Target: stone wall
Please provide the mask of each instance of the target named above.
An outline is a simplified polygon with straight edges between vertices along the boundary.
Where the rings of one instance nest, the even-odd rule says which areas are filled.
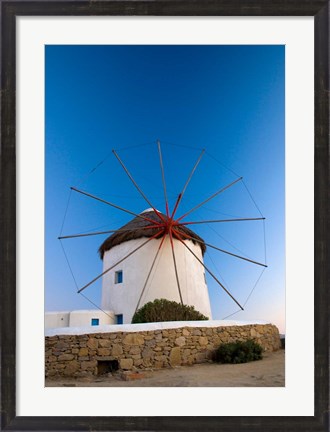
[[[45,372],[47,377],[65,376],[78,377],[97,375],[102,371],[101,364],[116,364],[122,370],[132,370],[155,369],[207,362],[212,358],[212,354],[219,344],[239,340],[253,339],[261,345],[265,351],[274,351],[281,347],[278,329],[272,324],[254,324],[214,327],[186,327],[148,331],[99,333],[80,335],[66,335],[50,336],[45,338]]]

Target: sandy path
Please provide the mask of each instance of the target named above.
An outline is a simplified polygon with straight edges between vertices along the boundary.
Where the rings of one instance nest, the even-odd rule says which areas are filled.
[[[130,381],[126,381],[115,375],[105,376],[88,379],[62,379],[58,380],[46,379],[46,387],[68,386],[85,387],[198,387],[280,387],[285,386],[285,350],[280,350],[273,353],[265,353],[263,360],[242,364],[233,365],[229,364],[224,365],[211,363],[207,363],[190,366],[186,366],[143,372],[144,377]]]

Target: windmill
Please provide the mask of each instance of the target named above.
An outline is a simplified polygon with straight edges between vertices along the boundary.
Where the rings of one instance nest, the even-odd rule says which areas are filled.
[[[210,318],[211,310],[205,274],[208,274],[220,289],[224,291],[240,310],[244,310],[244,304],[237,300],[225,284],[204,262],[204,252],[209,248],[237,259],[265,268],[267,264],[219,247],[206,241],[191,229],[202,225],[246,222],[251,221],[264,221],[264,216],[260,212],[260,217],[192,220],[189,217],[208,203],[244,180],[239,176],[184,212],[180,214],[181,204],[191,181],[205,153],[203,148],[192,167],[180,192],[177,196],[172,207],[169,203],[161,143],[157,141],[158,158],[161,171],[164,211],[158,210],[139,185],[116,150],[111,151],[121,167],[139,194],[148,205],[148,209],[138,213],[77,187],[71,187],[71,191],[135,217],[119,229],[79,234],[59,235],[60,240],[94,236],[110,235],[100,246],[99,253],[103,263],[103,271],[87,283],[77,288],[77,292],[84,295],[86,289],[102,278],[102,310],[114,311],[118,323],[130,321],[135,311],[147,302],[160,297],[178,301],[182,304],[192,305]]]

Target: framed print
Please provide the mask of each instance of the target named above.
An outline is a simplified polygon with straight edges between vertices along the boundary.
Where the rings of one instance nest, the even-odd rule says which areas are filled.
[[[328,244],[329,114],[329,6],[327,1],[297,2],[209,2],[169,1],[21,2],[1,0],[2,25],[1,80],[1,424],[2,430],[83,430],[200,431],[204,430],[257,431],[327,431],[329,392]],[[57,225],[63,225],[58,237],[86,235],[79,223],[84,211],[79,205],[69,227],[62,192],[70,178],[79,177],[91,163],[93,176],[100,165],[97,157],[116,141],[125,143],[158,131],[162,135],[178,135],[186,146],[170,151],[175,169],[165,171],[170,161],[166,153],[166,138],[156,137],[161,165],[154,169],[152,156],[147,147],[134,148],[128,161],[144,167],[140,173],[148,185],[154,173],[161,174],[165,200],[174,209],[181,203],[181,194],[172,201],[166,183],[172,173],[177,180],[191,158],[195,182],[185,196],[207,204],[206,179],[213,176],[210,168],[197,174],[195,149],[186,145],[190,141],[211,141],[213,131],[217,130],[215,149],[220,148],[220,139],[226,140],[229,157],[221,160],[244,168],[252,173],[263,173],[272,187],[268,196],[270,208],[274,208],[269,235],[272,239],[271,249],[285,249],[285,280],[280,321],[275,323],[285,335],[285,380],[280,385],[212,386],[207,385],[139,387],[52,385],[45,379],[45,362],[57,362],[56,356],[70,362],[70,368],[57,363],[47,371],[88,372],[89,367],[115,367],[106,342],[99,346],[97,360],[89,361],[94,341],[83,342],[73,353],[68,351],[64,332],[54,358],[52,348],[45,350],[45,310],[51,296],[44,286],[52,283],[60,292],[64,270],[57,256],[49,252],[49,235],[57,237]],[[121,151],[113,153],[128,176],[123,182],[111,165],[113,194],[120,197],[131,215],[146,219],[152,209],[157,216],[160,204],[152,205],[121,158]],[[88,275],[87,261],[81,261],[79,248],[72,253],[77,257],[77,266],[65,255],[78,290],[93,304],[96,300],[87,297],[88,287],[102,276]],[[122,267],[116,267],[105,282],[114,284],[112,298],[123,288],[132,268],[119,261]],[[170,221],[156,224],[165,236],[195,235],[174,219],[174,210]],[[149,206],[141,212],[129,207],[134,199],[123,186],[126,180],[132,182]],[[115,324],[127,324],[126,311],[117,311],[104,294],[102,309]],[[172,248],[175,267],[172,278],[183,302],[179,281],[181,257]],[[220,221],[249,219],[250,214],[237,208]],[[83,318],[94,328],[102,324],[102,315],[85,313]],[[174,357],[174,352],[159,346],[158,365],[168,365],[166,355]],[[253,117],[245,110],[244,99],[252,96],[258,109]],[[71,191],[102,201],[96,193],[72,185]],[[269,286],[266,320],[277,307]],[[104,242],[99,250],[102,259],[111,248],[131,239],[127,237],[114,245]],[[274,166],[283,162],[281,183],[273,178]],[[131,350],[135,365],[144,364],[138,347]],[[235,143],[248,137],[258,140],[245,148]],[[188,331],[175,341],[177,352],[189,336]],[[207,104],[221,95],[227,102],[225,106]],[[60,295],[65,305],[71,302],[70,292],[63,290]],[[211,338],[197,331],[199,343],[206,345]],[[247,186],[247,194],[260,212],[254,220],[264,218]],[[83,285],[76,276],[75,267],[87,278]],[[257,243],[258,236],[251,229],[248,241]],[[143,266],[139,261],[134,274],[136,282]],[[84,139],[93,144],[85,155]],[[278,214],[283,214],[283,224],[275,225]],[[245,296],[247,302],[255,288],[253,284]],[[205,259],[204,269],[216,280]],[[244,239],[238,228],[230,233]],[[229,293],[232,300],[243,309],[242,303]],[[151,117],[150,103],[159,116]],[[186,360],[195,358],[187,348]],[[240,179],[228,180],[225,189]],[[206,281],[204,272],[193,275]],[[241,319],[252,320],[246,310]],[[99,59],[112,58],[111,66]],[[216,86],[224,76],[220,93]],[[175,97],[185,95],[181,105]],[[233,255],[241,259],[241,254],[237,248]],[[210,311],[200,303],[205,316]],[[256,316],[262,317],[262,302]],[[226,284],[221,278],[219,285],[224,289]],[[275,97],[275,87],[282,96]],[[181,65],[172,69],[173,61]],[[63,223],[57,215],[64,213]],[[254,83],[248,89],[244,82]],[[190,224],[202,223],[193,219]]]

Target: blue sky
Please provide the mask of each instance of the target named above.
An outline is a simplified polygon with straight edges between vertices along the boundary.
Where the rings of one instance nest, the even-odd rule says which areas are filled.
[[[147,196],[158,209],[165,212],[163,192],[156,141],[161,141],[170,206],[173,205],[202,149],[206,151],[187,189],[178,212],[179,216],[241,175],[245,183],[239,182],[189,216],[190,221],[260,216],[253,200],[266,218],[266,258],[268,266],[248,300],[245,311],[232,315],[233,319],[247,320],[254,319],[270,320],[285,332],[285,251],[284,200],[285,196],[284,159],[285,151],[284,132],[284,77],[285,53],[284,46],[46,46],[46,53],[46,267],[45,310],[87,309],[93,307],[77,290],[58,239],[70,194],[70,201],[62,231],[63,235],[95,230],[109,230],[118,228],[131,219],[130,215],[70,191],[70,186],[75,186],[137,213],[149,207],[133,186],[111,151],[115,149]],[[263,222],[245,222],[204,224],[191,226],[205,241],[221,248],[263,262],[265,258]],[[205,257],[205,263],[242,304],[246,301],[263,268],[209,249]],[[106,236],[95,236],[62,241],[79,288],[103,271],[96,251]],[[237,306],[209,276],[208,282],[213,318],[221,319],[237,311]],[[100,306],[101,283],[96,283],[84,292],[91,301]]]

